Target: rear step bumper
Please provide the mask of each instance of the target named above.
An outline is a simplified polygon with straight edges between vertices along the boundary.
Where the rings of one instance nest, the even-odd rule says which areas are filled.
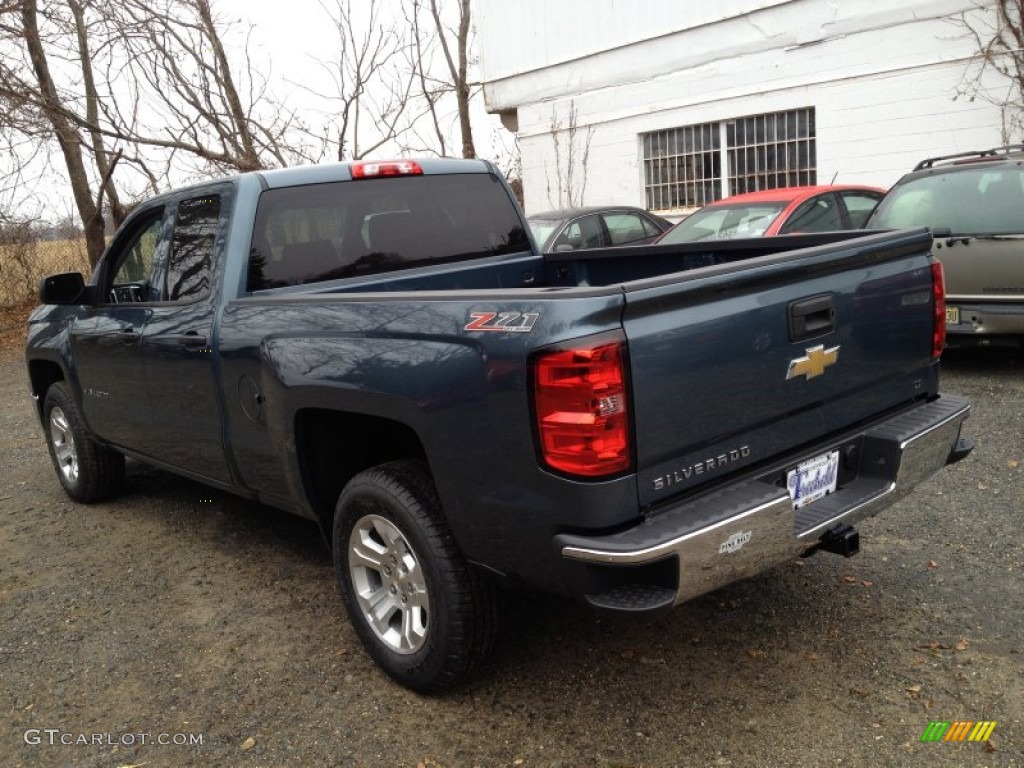
[[[626,531],[604,536],[558,535],[555,542],[563,557],[593,565],[637,570],[637,584],[626,577],[615,589],[586,597],[593,605],[616,610],[644,611],[670,607],[732,582],[746,578],[819,546],[826,535],[877,513],[896,502],[944,466],[966,457],[974,444],[959,435],[971,407],[964,398],[944,395],[885,421],[831,447],[840,450],[853,443],[857,444],[859,470],[855,478],[823,498],[795,511],[788,492],[780,480],[786,472],[778,468],[670,509]],[[652,583],[641,575],[652,573],[648,565],[674,558],[678,564],[677,584]],[[831,449],[827,446],[789,463],[793,465]]]

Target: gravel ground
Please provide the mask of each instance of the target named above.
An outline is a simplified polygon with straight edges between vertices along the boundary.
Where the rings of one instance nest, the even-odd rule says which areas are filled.
[[[28,399],[22,362],[9,354],[0,363],[0,695],[7,725],[0,729],[0,752],[4,766],[565,766],[872,766],[1024,766],[1024,555],[1020,525],[1024,495],[1024,357],[993,350],[948,356],[943,388],[969,396],[976,407],[967,430],[979,443],[973,455],[923,486],[914,496],[861,526],[863,552],[849,560],[823,554],[705,596],[652,623],[596,616],[579,605],[533,596],[512,599],[503,645],[486,675],[473,686],[442,698],[422,698],[391,683],[363,653],[342,612],[329,558],[313,525],[132,463],[125,496],[87,508],[67,501],[54,475]],[[920,743],[929,720],[993,720],[998,723],[988,744]]]

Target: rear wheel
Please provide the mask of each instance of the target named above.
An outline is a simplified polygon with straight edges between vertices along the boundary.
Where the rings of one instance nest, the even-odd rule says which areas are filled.
[[[123,487],[125,468],[125,461],[123,455],[96,442],[86,430],[78,410],[65,383],[57,382],[47,390],[43,410],[48,448],[59,479],[66,492],[73,500],[85,503],[98,501],[117,494]]]
[[[441,513],[440,502],[427,468],[421,462],[397,461],[368,470],[354,477],[344,489],[337,504],[333,534],[336,571],[342,595],[353,626],[370,655],[391,677],[411,689],[425,693],[439,692],[471,677],[489,653],[497,630],[497,599],[493,589],[462,557]]]

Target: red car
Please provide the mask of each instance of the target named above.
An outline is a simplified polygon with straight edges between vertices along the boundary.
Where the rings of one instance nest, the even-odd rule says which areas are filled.
[[[830,185],[781,188],[737,195],[710,203],[679,223],[655,241],[661,244],[692,242],[713,239],[726,239],[819,232],[862,228],[869,215],[885,193],[885,189],[862,186]]]

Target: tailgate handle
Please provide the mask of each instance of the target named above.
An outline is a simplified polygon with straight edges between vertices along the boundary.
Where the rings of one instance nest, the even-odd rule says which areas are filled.
[[[795,342],[827,334],[835,330],[835,317],[834,298],[832,294],[823,294],[792,302],[789,306],[788,317],[790,340]]]

